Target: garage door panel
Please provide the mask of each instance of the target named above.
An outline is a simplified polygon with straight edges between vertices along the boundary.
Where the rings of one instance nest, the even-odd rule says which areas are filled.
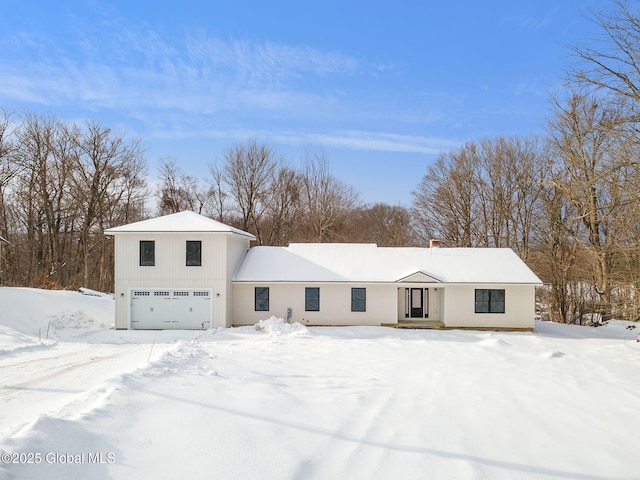
[[[198,329],[211,327],[212,301],[211,291],[204,289],[136,289],[131,291],[131,328],[136,329]]]

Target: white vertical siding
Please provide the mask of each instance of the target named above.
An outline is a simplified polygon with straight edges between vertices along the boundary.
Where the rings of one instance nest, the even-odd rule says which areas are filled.
[[[230,327],[233,323],[233,302],[234,290],[232,284],[233,276],[244,256],[249,248],[250,244],[248,240],[244,238],[230,237],[227,246],[227,255],[226,276],[226,280],[225,284],[226,292],[224,299],[226,306],[226,312],[224,325],[220,325],[218,326]]]
[[[133,288],[155,288],[160,287],[183,288],[207,288],[213,291],[213,318],[211,324],[215,327],[226,326],[230,315],[226,299],[229,288],[230,277],[228,273],[231,268],[235,269],[237,265],[228,265],[238,261],[238,254],[228,254],[227,244],[232,243],[234,252],[240,249],[239,244],[244,244],[246,249],[249,245],[249,239],[241,239],[226,233],[159,233],[137,234],[120,233],[115,236],[116,262],[115,267],[116,287],[116,328],[130,328],[130,304],[129,291]],[[155,240],[155,266],[139,266],[139,244],[141,240]],[[200,240],[202,244],[202,266],[186,266],[186,244],[187,240]]]

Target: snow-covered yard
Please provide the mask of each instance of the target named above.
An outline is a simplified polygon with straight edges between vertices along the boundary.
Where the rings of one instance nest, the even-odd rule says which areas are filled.
[[[30,479],[79,478],[105,479],[198,478],[235,479],[417,479],[640,479],[640,344],[635,341],[640,331],[618,321],[596,329],[537,322],[535,334],[460,331],[398,330],[380,327],[307,328],[271,320],[255,327],[189,332],[117,331],[112,329],[113,299],[72,293],[0,287],[0,478]]]

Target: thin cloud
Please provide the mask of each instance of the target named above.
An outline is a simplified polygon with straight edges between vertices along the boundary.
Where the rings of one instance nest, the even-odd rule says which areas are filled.
[[[316,93],[305,84],[308,78],[334,76],[338,78],[358,73],[362,64],[354,58],[336,51],[326,51],[306,46],[285,45],[270,42],[258,43],[242,40],[226,41],[201,33],[172,41],[153,31],[123,29],[95,38],[79,34],[76,55],[80,51],[81,57],[58,51],[61,47],[52,41],[22,45],[29,53],[16,69],[14,60],[0,54],[0,77],[5,85],[3,96],[51,106],[89,103],[95,106],[131,111],[141,108],[157,110],[174,109],[196,114],[202,106],[208,111],[233,108],[288,110],[302,100],[302,105],[326,101],[328,93]],[[42,49],[48,44],[49,50]]]
[[[348,130],[343,132],[325,133],[315,133],[306,135],[310,142],[322,145],[359,150],[365,150],[409,153],[436,154],[459,145],[459,142],[455,141],[419,136],[377,132],[371,132],[355,130]]]
[[[384,65],[368,63],[339,51],[319,49],[306,45],[294,45],[238,39],[224,40],[202,31],[188,33],[178,38],[168,38],[151,29],[134,28],[114,20],[112,28],[95,37],[80,29],[75,40],[63,46],[52,40],[23,45],[28,61],[23,60],[17,67],[8,54],[0,54],[0,81],[5,87],[0,95],[50,107],[74,105],[90,109],[106,108],[139,120],[140,135],[152,138],[217,138],[239,141],[254,137],[286,145],[317,145],[358,150],[436,154],[459,143],[426,137],[355,130],[316,131],[302,126],[312,118],[338,112],[345,119],[368,118],[378,112],[373,105],[361,106],[348,95],[350,77],[367,76],[384,70]],[[302,132],[283,130],[216,128],[202,129],[202,123],[215,118],[217,124],[223,117],[242,126],[242,118],[266,117],[287,118],[300,124]],[[315,88],[309,85],[322,83],[323,87]]]
[[[432,155],[457,147],[462,143],[458,140],[411,135],[355,130],[332,131],[324,132],[252,129],[222,129],[205,130],[185,129],[158,130],[153,134],[153,138],[174,139],[203,138],[220,139],[235,141],[244,141],[249,138],[254,138],[271,143],[285,145],[316,145],[331,148],[339,148],[364,151],[379,151],[405,153],[416,153]]]
[[[544,29],[552,23],[560,8],[556,8],[543,15],[526,15],[522,14],[514,15],[506,15],[502,17],[502,23],[512,26],[519,29],[528,30],[535,30]]]
[[[199,66],[208,76],[213,72],[212,66],[226,66],[237,79],[244,79],[250,82],[273,84],[291,83],[291,80],[299,79],[308,74],[322,76],[338,74],[345,75],[357,73],[361,67],[361,61],[337,51],[326,51],[303,45],[299,46],[273,43],[274,42],[257,43],[245,40],[237,40],[226,42],[201,32],[187,37],[185,50],[189,53],[190,64]]]

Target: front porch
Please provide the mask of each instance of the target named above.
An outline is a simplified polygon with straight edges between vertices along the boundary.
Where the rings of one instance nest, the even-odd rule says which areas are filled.
[[[388,324],[397,328],[417,328],[440,329],[445,327],[443,316],[443,306],[445,290],[442,286],[429,285],[428,287],[423,284],[414,284],[401,287],[397,289],[397,324]]]

